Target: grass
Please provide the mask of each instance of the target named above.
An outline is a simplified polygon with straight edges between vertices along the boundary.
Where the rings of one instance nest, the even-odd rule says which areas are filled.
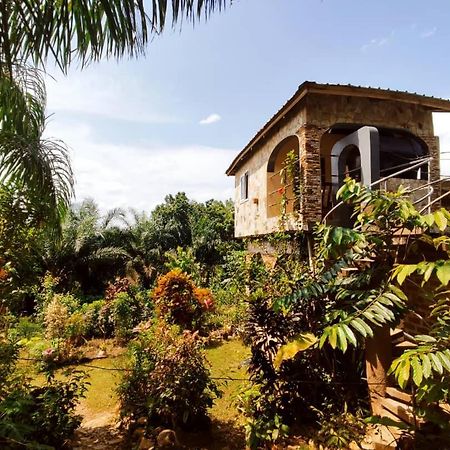
[[[117,404],[117,397],[115,389],[120,380],[121,372],[97,369],[80,366],[89,376],[90,385],[82,405],[93,413],[114,409]],[[243,362],[249,355],[249,350],[237,339],[216,347],[206,349],[206,356],[211,366],[211,373],[213,377],[226,378],[224,377],[247,379],[246,370]],[[237,419],[238,413],[235,403],[236,398],[246,381],[234,381],[217,380],[223,393],[222,397],[216,400],[215,404],[211,410],[212,417],[220,421],[233,421]],[[126,361],[126,355],[96,360],[88,364],[111,369],[123,367]]]
[[[117,406],[118,397],[115,390],[121,378],[121,372],[114,370],[103,370],[95,368],[89,368],[85,366],[79,366],[78,368],[84,370],[89,377],[88,380],[90,384],[85,398],[82,402],[82,406],[87,409],[90,413],[94,414],[106,411],[114,410]],[[126,360],[126,355],[121,356],[111,357],[94,361],[87,364],[108,369],[122,368]]]
[[[225,378],[227,377],[241,379],[247,379],[246,368],[244,362],[250,355],[249,349],[244,346],[240,340],[233,340],[216,347],[207,349],[206,354],[208,360],[211,365],[211,373],[213,377]],[[236,399],[240,391],[246,382],[239,380],[232,380],[228,381],[222,380],[217,380],[224,395],[219,399],[217,399],[211,411],[211,415],[215,418],[221,421],[233,421],[237,419],[239,414],[235,405]]]

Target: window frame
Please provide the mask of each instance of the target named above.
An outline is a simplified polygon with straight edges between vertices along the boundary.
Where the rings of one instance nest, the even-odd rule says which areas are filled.
[[[245,202],[249,200],[249,172],[247,169],[240,177],[240,184],[239,182],[240,190],[240,201],[241,203]],[[245,197],[243,194],[244,189],[245,191]]]

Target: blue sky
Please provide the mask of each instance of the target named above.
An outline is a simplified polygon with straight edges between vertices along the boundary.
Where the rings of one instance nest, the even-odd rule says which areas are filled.
[[[450,98],[450,26],[449,1],[387,0],[370,1],[341,0],[235,0],[232,7],[193,27],[185,23],[181,31],[168,29],[149,45],[145,56],[135,60],[103,61],[83,70],[73,68],[66,77],[50,67],[47,88],[50,119],[47,134],[64,140],[70,148],[75,172],[77,201],[87,197],[94,198],[103,209],[119,206],[149,211],[169,193],[181,191],[200,201],[212,198],[224,199],[232,196],[233,180],[223,174],[236,154],[265,122],[295,91],[304,80],[323,82],[376,86]],[[441,136],[441,150],[450,151],[450,117],[436,117],[436,133]]]

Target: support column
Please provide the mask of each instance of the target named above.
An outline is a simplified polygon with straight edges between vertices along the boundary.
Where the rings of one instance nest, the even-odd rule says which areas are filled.
[[[307,231],[310,224],[321,220],[322,210],[321,176],[320,157],[320,141],[323,130],[317,126],[305,124],[298,132],[299,142],[300,169],[302,188],[301,192],[300,209],[302,216],[302,228]]]

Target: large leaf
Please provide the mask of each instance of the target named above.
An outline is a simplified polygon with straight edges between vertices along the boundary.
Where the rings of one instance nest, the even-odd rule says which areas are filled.
[[[311,333],[302,333],[297,336],[294,340],[280,347],[276,355],[274,362],[274,367],[278,369],[281,366],[282,362],[293,358],[300,352],[306,350],[312,346],[317,342],[317,338]]]
[[[443,286],[447,286],[450,281],[450,264],[448,261],[441,264],[437,265],[436,271],[436,275],[439,280],[442,284]]]

